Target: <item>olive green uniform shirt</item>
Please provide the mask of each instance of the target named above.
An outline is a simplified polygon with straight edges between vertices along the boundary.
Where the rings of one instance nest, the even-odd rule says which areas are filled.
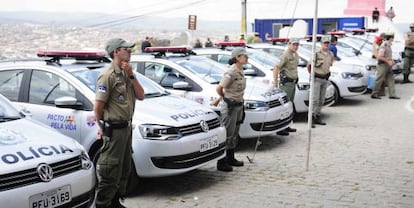
[[[321,50],[317,52],[316,53],[316,62],[314,68],[315,73],[319,75],[326,75],[330,72],[329,69],[332,65],[334,61],[334,57],[331,51],[324,52]]]
[[[118,66],[112,63],[110,67],[101,72],[97,80],[97,85],[96,95],[95,99],[101,101],[105,102],[105,107],[103,116],[103,120],[108,121],[130,121],[133,115],[135,104],[135,95],[131,81],[123,72]]]
[[[219,84],[221,86],[224,88],[224,97],[239,101],[243,101],[244,91],[246,87],[246,80],[244,76],[244,72],[242,69],[238,69],[236,65],[234,63],[230,68],[224,75]]]
[[[278,64],[279,72],[283,74],[292,79],[296,80],[298,77],[298,73],[297,69],[299,61],[299,58],[297,54],[288,49],[283,53],[282,53],[280,61]]]

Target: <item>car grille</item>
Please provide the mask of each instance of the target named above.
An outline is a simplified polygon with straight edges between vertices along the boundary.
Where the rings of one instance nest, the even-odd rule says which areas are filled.
[[[290,123],[293,118],[293,112],[290,116],[284,119],[280,119],[273,121],[261,123],[252,123],[251,126],[253,130],[258,131],[274,131],[284,127],[290,124]]]
[[[281,99],[271,100],[273,101],[265,102],[268,104],[269,108],[273,108],[279,106],[280,106],[285,103],[289,102],[289,100],[287,96],[283,96]]]
[[[69,203],[56,207],[58,208],[89,208],[93,204],[93,200],[95,196],[95,188],[92,189],[92,190],[88,192],[73,198],[72,199]]]
[[[32,184],[44,182],[40,178],[37,172],[37,168],[33,168],[25,170],[11,173],[0,175],[0,192],[3,191],[17,188],[25,186]],[[74,172],[81,169],[81,160],[80,155],[72,158],[62,161],[50,164],[53,170],[53,178],[58,177]]]
[[[203,152],[195,152],[188,154],[175,156],[165,157],[152,157],[151,159],[155,166],[159,168],[170,169],[180,169],[193,167],[212,160],[224,154],[225,148],[225,143],[220,143],[219,146],[213,149]]]
[[[187,126],[179,127],[179,131],[181,132],[183,136],[186,136],[199,133],[201,132],[205,132],[202,129],[200,124],[198,123],[196,124],[189,125]],[[208,125],[210,130],[217,128],[220,126],[220,121],[218,116],[217,118],[207,121],[206,121]]]

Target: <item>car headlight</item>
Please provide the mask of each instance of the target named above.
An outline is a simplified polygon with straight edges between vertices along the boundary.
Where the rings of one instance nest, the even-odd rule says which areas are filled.
[[[309,90],[310,88],[310,84],[308,83],[298,83],[297,86],[299,90]]]
[[[265,111],[269,109],[269,106],[266,102],[262,101],[253,101],[247,100],[249,101],[245,101],[245,106],[246,110],[261,111]]]
[[[81,160],[81,168],[86,170],[91,168],[93,166],[93,162],[90,159],[88,155],[85,151],[82,151],[80,158]]]
[[[177,128],[173,127],[160,125],[152,124],[143,124],[139,125],[139,128],[141,135],[144,139],[157,140],[175,140],[179,139],[184,136],[182,134]]]
[[[348,72],[345,72],[341,73],[341,74],[344,79],[357,79],[363,77],[362,73],[354,73]]]

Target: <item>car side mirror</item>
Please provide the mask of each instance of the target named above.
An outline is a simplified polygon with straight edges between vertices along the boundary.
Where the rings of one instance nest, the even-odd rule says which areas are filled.
[[[184,81],[179,81],[174,83],[173,84],[173,89],[177,89],[184,90],[190,89],[191,87],[189,83]]]

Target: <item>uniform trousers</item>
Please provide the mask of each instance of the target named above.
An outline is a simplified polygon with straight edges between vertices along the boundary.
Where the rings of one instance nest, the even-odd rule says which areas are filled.
[[[374,95],[378,96],[382,84],[384,80],[388,87],[389,95],[390,97],[395,96],[396,96],[395,87],[395,82],[393,73],[391,67],[385,63],[382,63],[377,65],[376,78],[374,85],[374,87],[372,91],[372,95]]]
[[[280,85],[282,86],[278,87],[283,90],[287,93],[287,95],[292,102],[294,101],[294,100],[296,85],[294,82],[287,82]]]
[[[239,106],[235,106],[229,107],[227,103],[223,101],[223,105],[221,108],[220,112],[224,123],[226,128],[226,149],[235,149],[237,145],[240,126],[240,124],[243,119],[243,113],[244,107],[243,105]]]
[[[98,183],[96,199],[96,207],[111,207],[111,202],[115,195],[118,194],[122,196],[126,194],[128,180],[131,169],[132,155],[132,129],[130,124],[127,127],[119,129],[113,129],[112,137],[103,136],[103,144],[100,156],[97,162],[96,172],[97,172]]]
[[[313,92],[313,105],[312,114],[315,118],[315,116],[319,116],[321,113],[322,106],[323,106],[325,101],[325,97],[326,91],[328,84],[329,81],[325,79],[315,77],[314,81]]]
[[[410,74],[411,67],[413,63],[414,55],[414,49],[412,50],[405,49],[404,53],[403,64],[403,68],[402,73],[406,75],[409,74]]]

